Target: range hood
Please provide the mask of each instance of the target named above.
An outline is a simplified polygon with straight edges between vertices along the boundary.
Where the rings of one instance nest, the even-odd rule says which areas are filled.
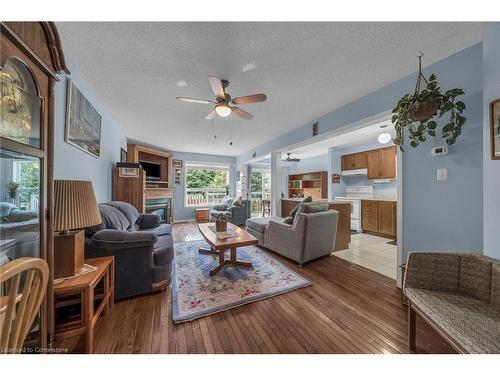
[[[341,175],[343,176],[362,175],[367,175],[368,173],[368,172],[367,168],[361,168],[363,169],[358,169],[341,171]]]

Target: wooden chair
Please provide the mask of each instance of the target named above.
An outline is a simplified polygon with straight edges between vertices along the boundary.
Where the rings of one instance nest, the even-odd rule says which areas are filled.
[[[0,330],[0,347],[4,349],[4,353],[18,353],[22,347],[25,339],[34,321],[46,292],[49,276],[49,270],[46,261],[38,258],[32,258],[24,257],[12,261],[0,267]]]
[[[265,217],[266,215],[271,216],[271,201],[269,200],[262,200],[262,217]]]

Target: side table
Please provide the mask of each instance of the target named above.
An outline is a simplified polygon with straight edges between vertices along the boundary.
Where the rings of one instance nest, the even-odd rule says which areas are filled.
[[[79,335],[84,335],[84,351],[87,353],[93,353],[93,347],[94,327],[101,313],[106,316],[114,303],[114,257],[105,257],[85,259],[85,264],[88,264],[96,268],[96,270],[70,278],[54,284],[54,310],[80,302],[80,315],[78,319],[62,323],[57,323],[55,329],[55,339],[60,340]],[[95,289],[102,279],[104,285],[102,295],[97,295]],[[100,304],[95,308],[94,303],[95,299],[101,300]]]

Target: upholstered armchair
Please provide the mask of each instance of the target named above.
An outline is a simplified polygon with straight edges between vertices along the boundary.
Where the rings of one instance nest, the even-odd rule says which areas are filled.
[[[328,209],[328,204],[308,203],[303,203],[295,216],[292,224],[288,224],[281,219],[276,217],[266,218],[254,218],[247,220],[247,231],[253,235],[259,240],[259,244],[277,253],[295,261],[301,265],[307,262],[325,255],[329,255],[334,250],[337,229],[338,215],[338,211]]]
[[[241,203],[234,203],[235,198],[227,198],[223,204],[214,206],[210,213],[212,220],[215,220],[216,214],[223,212],[230,213],[230,217],[229,221],[235,225],[245,225],[246,221],[250,216],[250,211],[251,207],[250,205],[250,201],[245,199],[241,200]]]

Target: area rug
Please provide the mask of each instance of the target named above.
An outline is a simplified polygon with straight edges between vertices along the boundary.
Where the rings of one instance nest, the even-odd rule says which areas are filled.
[[[209,247],[204,241],[193,241],[182,243],[176,243],[172,284],[172,314],[174,323],[178,323],[192,320],[259,300],[271,297],[310,285],[310,282],[256,246],[249,246],[237,249],[238,260],[252,261],[253,268],[226,266],[214,276],[209,276],[209,271],[218,264],[218,256],[209,254],[198,254],[199,247]],[[225,257],[229,256],[228,250]]]

